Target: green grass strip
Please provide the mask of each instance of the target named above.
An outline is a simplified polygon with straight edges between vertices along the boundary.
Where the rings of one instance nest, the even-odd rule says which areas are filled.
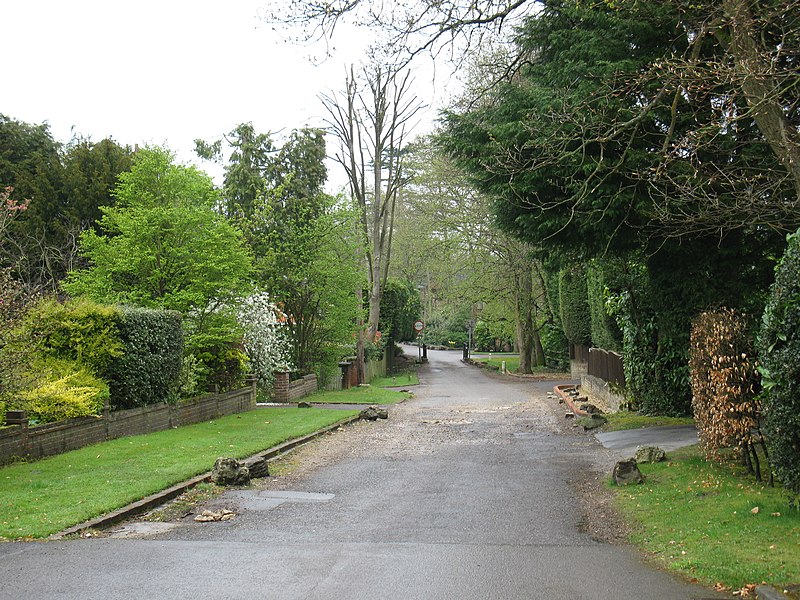
[[[383,388],[390,387],[401,387],[415,385],[419,385],[419,380],[415,372],[407,371],[395,375],[375,378],[370,384],[373,387]]]
[[[126,505],[211,469],[216,458],[223,456],[243,458],[291,439],[306,435],[354,415],[358,411],[337,411],[309,408],[265,408],[171,430],[113,440],[34,462],[11,465],[0,469],[0,539],[45,537],[71,526]]]
[[[696,446],[669,454],[669,462],[639,465],[646,479],[643,485],[614,488],[622,511],[638,525],[631,540],[669,568],[708,585],[720,583],[737,590],[748,584],[767,583],[778,587],[797,582],[800,574],[800,511],[789,508],[787,496],[779,487],[771,488],[758,483],[735,466],[707,463]]]
[[[370,385],[370,386],[351,388],[347,390],[338,391],[320,392],[303,398],[304,401],[315,403],[368,404],[390,404],[398,402],[409,397],[409,393],[385,389]]]
[[[639,414],[635,412],[623,411],[606,414],[608,420],[607,424],[603,426],[603,431],[613,431],[635,429],[647,427],[662,426],[685,425],[690,425],[694,424],[694,420],[690,417],[678,417],[648,416]]]

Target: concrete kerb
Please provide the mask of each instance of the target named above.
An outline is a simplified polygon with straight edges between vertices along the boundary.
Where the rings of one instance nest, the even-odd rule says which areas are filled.
[[[58,540],[70,535],[78,534],[89,529],[102,529],[160,505],[178,496],[188,490],[201,483],[210,481],[211,471],[209,471],[123,507],[101,516],[94,518],[51,535],[48,539],[53,540]],[[307,435],[287,441],[274,447],[258,453],[247,459],[273,459],[293,449],[342,426],[352,424],[361,418],[356,415]]]

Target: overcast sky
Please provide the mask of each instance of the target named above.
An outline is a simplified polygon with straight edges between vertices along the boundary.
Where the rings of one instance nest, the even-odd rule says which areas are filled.
[[[0,4],[2,55],[0,113],[30,123],[48,122],[55,140],[67,142],[74,132],[97,141],[110,136],[122,144],[163,144],[175,151],[182,162],[194,161],[193,139],[215,140],[239,123],[252,121],[258,131],[281,134],[306,125],[322,126],[324,114],[318,95],[343,88],[346,65],[362,59],[364,42],[352,34],[333,57],[316,67],[306,58],[311,54],[323,54],[323,47],[302,47],[290,44],[259,17],[265,4],[259,0],[140,0],[131,3],[106,0],[3,0]],[[415,73],[420,99],[434,107],[442,101],[421,72]],[[427,114],[427,123],[436,115],[432,108]]]

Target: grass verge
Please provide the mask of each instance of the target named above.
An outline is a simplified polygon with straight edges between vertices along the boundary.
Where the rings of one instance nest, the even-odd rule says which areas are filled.
[[[635,525],[632,541],[665,566],[703,584],[712,585],[720,584],[730,589],[739,590],[749,584],[767,583],[780,588],[788,584],[797,583],[800,576],[800,511],[790,509],[786,494],[779,488],[770,488],[756,482],[733,465],[720,465],[707,462],[697,446],[670,453],[668,462],[639,465],[646,479],[643,485],[616,488],[618,504],[622,511]]]
[[[380,377],[375,378],[370,384],[371,386],[380,388],[419,385],[419,380],[415,372],[411,371],[406,371],[392,376]]]
[[[117,439],[37,461],[12,465],[0,469],[0,539],[41,538],[118,508],[211,469],[216,458],[223,456],[243,458],[291,439],[306,435],[356,414],[358,411],[282,408],[260,409],[176,429]]]
[[[680,417],[646,416],[635,412],[623,411],[613,413],[609,413],[605,415],[608,420],[607,424],[603,426],[603,431],[615,431],[658,426],[683,425],[690,425],[694,424],[694,420],[690,417]]]
[[[375,387],[373,385],[338,391],[320,392],[304,398],[303,400],[313,403],[361,404],[390,404],[395,403],[410,397],[409,393]]]

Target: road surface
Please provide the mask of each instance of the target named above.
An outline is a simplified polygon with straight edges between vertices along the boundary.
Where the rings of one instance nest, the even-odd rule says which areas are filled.
[[[493,375],[460,362],[460,352],[431,352],[414,399],[390,409],[389,421],[360,422],[298,453],[311,462],[294,475],[267,479],[250,489],[230,491],[215,499],[210,509],[229,508],[237,513],[231,521],[200,524],[189,517],[142,535],[132,527],[120,529],[113,537],[0,545],[0,598],[9,600],[62,598],[99,599],[406,599],[563,599],[620,600],[714,598],[715,593],[685,583],[644,563],[630,547],[599,542],[583,531],[581,505],[570,483],[609,457],[592,436],[563,433],[563,412],[546,394],[554,382],[527,382]]]

